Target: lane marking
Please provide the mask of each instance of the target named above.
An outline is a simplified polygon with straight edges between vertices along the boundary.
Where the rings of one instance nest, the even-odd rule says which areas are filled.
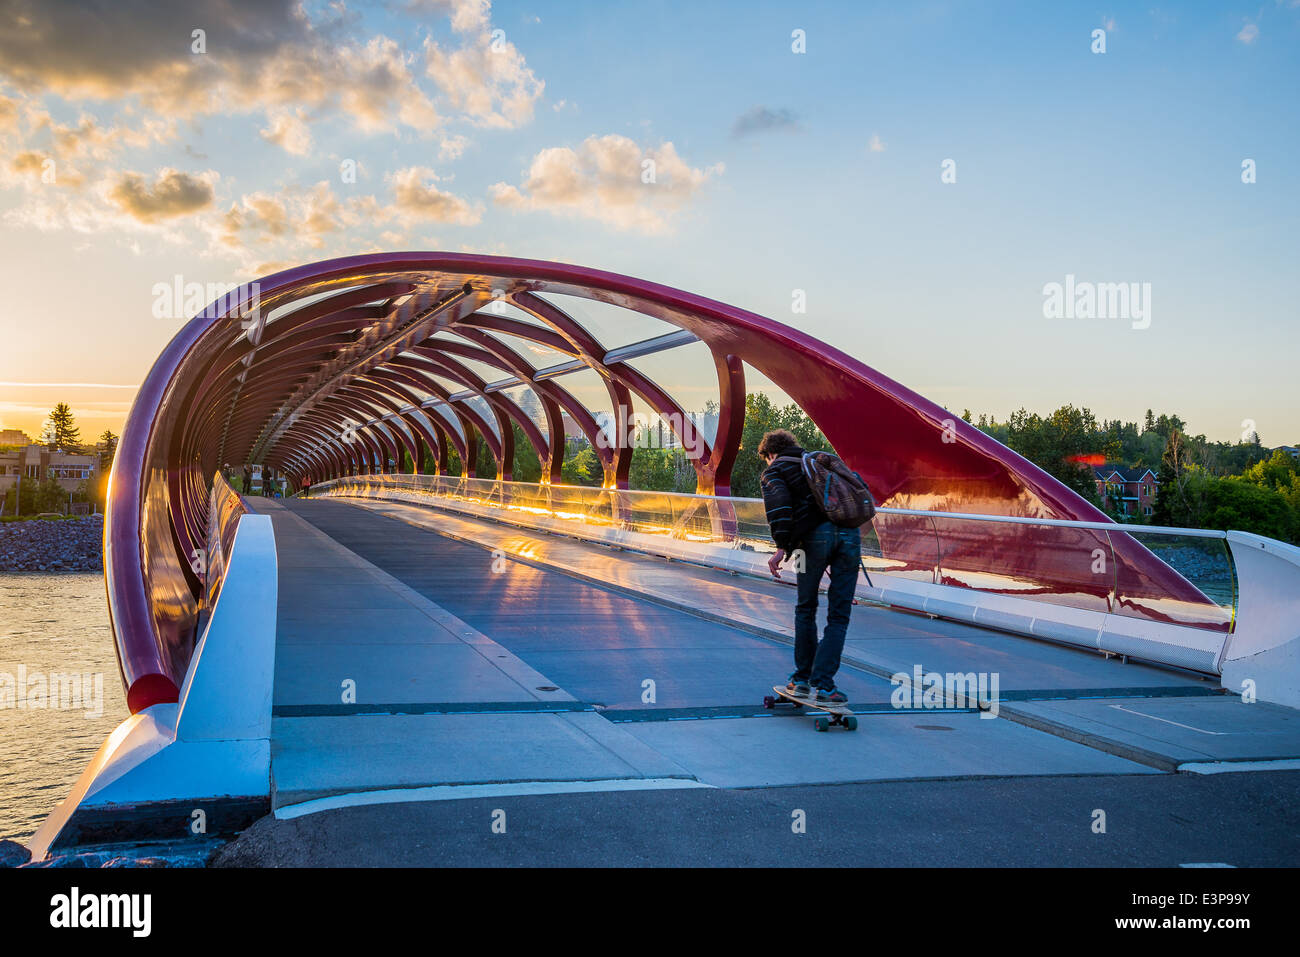
[[[1145,717],[1204,734],[1218,736],[1229,734],[1226,732],[1217,732],[1201,729],[1196,727],[1136,711],[1131,710],[1119,705],[1110,705],[1111,708],[1135,715]]]
[[[712,788],[716,787],[693,779],[677,778],[630,778],[593,781],[538,781],[491,784],[442,785],[354,792],[316,799],[275,809],[274,815],[277,820],[289,820],[319,812],[347,807],[399,803],[470,799],[476,798],[619,791]]]

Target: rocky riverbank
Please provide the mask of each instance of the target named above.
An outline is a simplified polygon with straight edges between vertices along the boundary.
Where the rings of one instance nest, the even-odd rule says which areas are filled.
[[[0,571],[43,571],[47,572],[102,571],[103,515],[94,516],[56,520],[34,520],[0,523]]]

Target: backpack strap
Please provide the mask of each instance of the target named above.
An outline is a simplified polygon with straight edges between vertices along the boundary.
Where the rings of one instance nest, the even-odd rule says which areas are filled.
[[[793,463],[799,466],[801,472],[807,481],[811,484],[813,473],[809,458],[812,453],[804,452],[802,456],[779,456],[774,459],[774,462],[788,462]]]

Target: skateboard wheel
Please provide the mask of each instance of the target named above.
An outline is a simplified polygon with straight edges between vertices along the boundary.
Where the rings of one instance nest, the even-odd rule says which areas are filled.
[[[847,731],[855,731],[858,726],[858,721],[856,717],[852,716],[847,716],[844,721]]]
[[[765,709],[772,710],[775,704],[775,700],[773,696],[765,696],[763,700],[763,704]]]
[[[829,728],[829,721],[825,718],[817,718],[815,722],[815,727],[818,732],[827,732]]]
[[[805,706],[800,702],[791,702],[794,708],[801,709]]]

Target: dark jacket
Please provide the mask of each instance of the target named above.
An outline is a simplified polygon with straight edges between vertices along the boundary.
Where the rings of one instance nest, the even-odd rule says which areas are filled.
[[[799,547],[807,534],[826,520],[818,508],[799,463],[778,460],[761,473],[760,479],[767,518],[773,539],[779,549],[789,552]],[[804,454],[802,448],[784,452],[783,456],[798,458]]]

